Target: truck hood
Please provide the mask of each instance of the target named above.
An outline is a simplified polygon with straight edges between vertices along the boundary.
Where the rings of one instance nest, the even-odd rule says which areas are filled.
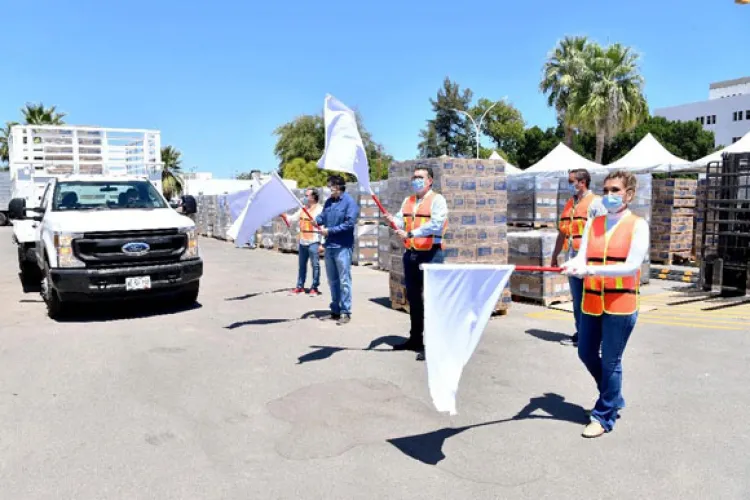
[[[129,231],[180,228],[194,227],[194,222],[189,218],[178,213],[169,207],[162,209],[125,209],[90,211],[78,211],[50,212],[45,215],[45,224],[53,231],[76,233],[108,231]]]

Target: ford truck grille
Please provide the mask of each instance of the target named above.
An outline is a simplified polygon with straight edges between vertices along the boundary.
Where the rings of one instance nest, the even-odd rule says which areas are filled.
[[[165,264],[177,262],[186,249],[187,243],[187,236],[176,229],[166,229],[164,230],[152,230],[109,232],[97,232],[85,233],[83,237],[73,241],[73,250],[76,257],[91,268],[151,265]],[[123,250],[124,246],[133,243],[144,243],[148,245],[148,250],[138,253],[129,253]]]

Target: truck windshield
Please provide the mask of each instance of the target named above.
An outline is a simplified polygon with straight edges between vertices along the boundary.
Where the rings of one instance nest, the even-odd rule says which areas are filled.
[[[63,181],[57,183],[53,194],[52,211],[118,209],[140,209],[167,208],[165,201],[151,183],[147,181]]]

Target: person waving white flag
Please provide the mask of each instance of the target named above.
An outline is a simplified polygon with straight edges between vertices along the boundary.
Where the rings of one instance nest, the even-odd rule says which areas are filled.
[[[425,360],[427,365],[429,390],[435,407],[438,411],[456,415],[456,395],[463,369],[474,352],[492,313],[515,267],[511,265],[457,264],[424,264],[420,267],[424,270]]]
[[[273,172],[270,178],[255,191],[251,193],[243,210],[227,231],[227,235],[234,240],[236,246],[240,247],[249,241],[258,229],[265,223],[291,209],[302,207],[301,202],[286,185],[277,173]]]
[[[357,178],[361,191],[371,193],[369,181],[369,166],[363,142],[357,126],[355,113],[334,97],[329,94],[325,97],[324,110],[324,119],[326,132],[325,141],[325,152],[318,162],[318,168],[328,170],[342,172],[353,175]]]

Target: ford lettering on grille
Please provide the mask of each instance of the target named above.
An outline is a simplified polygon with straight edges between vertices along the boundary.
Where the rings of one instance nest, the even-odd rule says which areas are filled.
[[[121,247],[123,253],[130,255],[137,256],[144,255],[149,252],[150,248],[150,244],[143,242],[129,242]]]

